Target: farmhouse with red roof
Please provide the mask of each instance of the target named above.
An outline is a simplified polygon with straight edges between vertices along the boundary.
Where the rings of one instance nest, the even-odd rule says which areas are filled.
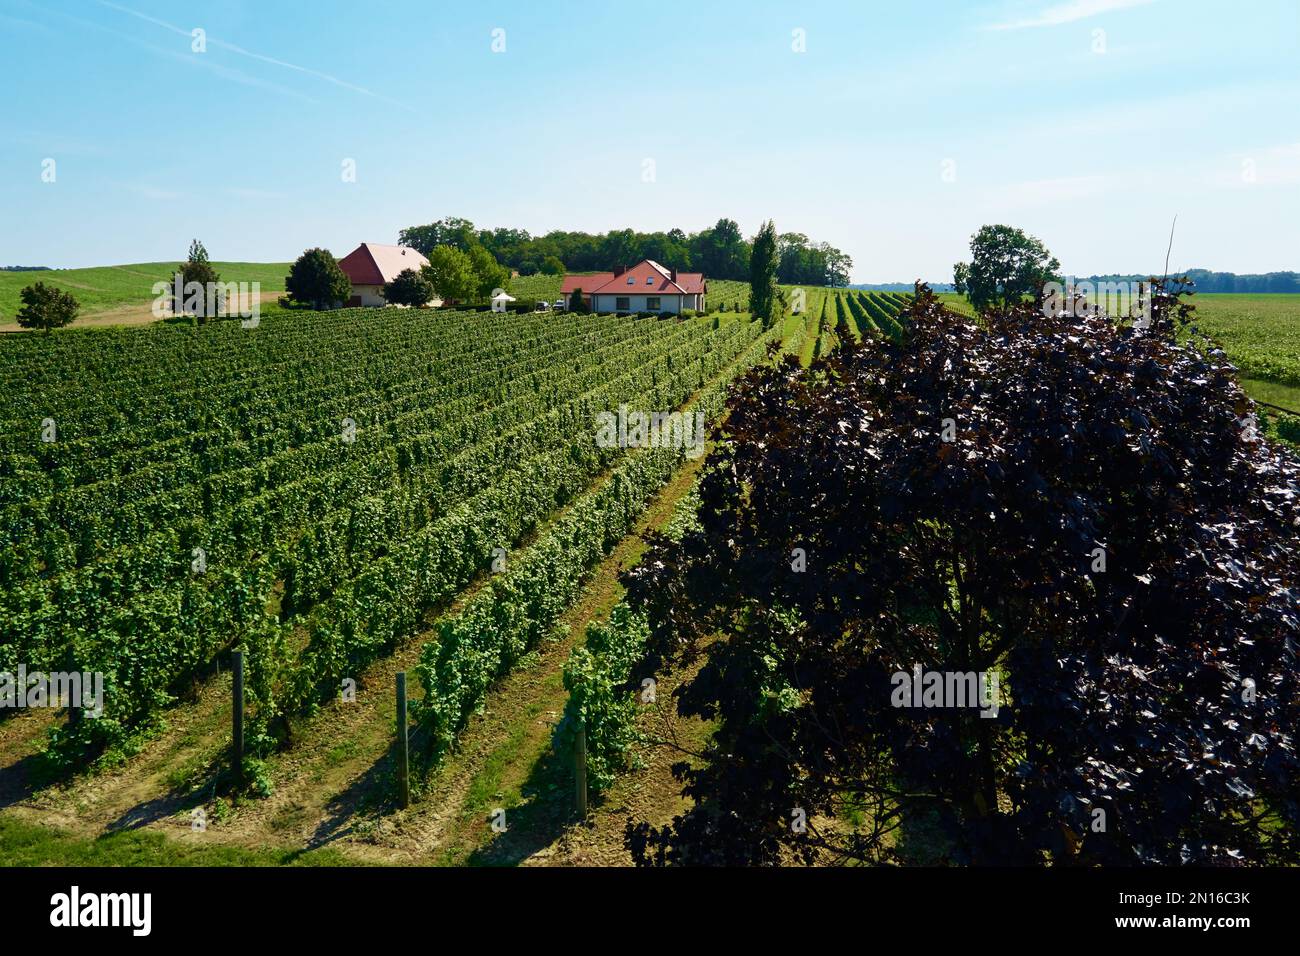
[[[587,275],[565,275],[561,288],[565,310],[569,309],[572,293],[580,289],[582,299],[592,312],[631,312],[679,313],[686,309],[703,310],[707,287],[702,273],[680,273],[648,258],[630,267],[617,266],[613,272]]]
[[[347,306],[383,306],[387,304],[383,294],[383,286],[407,268],[418,272],[429,261],[415,249],[399,246],[370,243],[363,243],[339,261],[339,265],[352,284],[352,293]],[[441,304],[437,299],[429,304]]]

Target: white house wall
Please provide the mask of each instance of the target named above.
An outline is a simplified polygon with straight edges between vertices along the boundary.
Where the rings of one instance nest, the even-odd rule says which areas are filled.
[[[677,313],[684,309],[702,310],[703,296],[699,294],[690,294],[683,296],[675,293],[670,295],[660,294],[661,308],[652,310],[647,307],[646,301],[649,296],[628,294],[629,307],[626,311],[633,312],[652,311]],[[583,298],[591,312],[614,312],[617,295],[601,294],[591,295],[584,292]],[[566,311],[570,307],[571,293],[563,293],[562,297]]]
[[[624,311],[637,312],[646,311],[678,313],[683,307],[680,301],[682,297],[678,294],[660,294],[658,297],[660,301],[659,307],[652,309],[647,303],[648,299],[654,297],[643,294],[630,294],[625,297],[629,300],[628,308],[624,310],[616,310],[616,300],[623,295],[607,294],[602,293],[591,297],[594,301],[592,307],[592,311],[603,312]]]
[[[360,298],[359,305],[365,307],[384,307],[388,305],[383,293],[383,285],[353,285],[352,290],[352,298]],[[426,304],[432,307],[442,306],[442,300],[436,297]]]

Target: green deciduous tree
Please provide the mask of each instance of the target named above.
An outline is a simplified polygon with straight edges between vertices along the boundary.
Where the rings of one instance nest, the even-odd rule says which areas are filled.
[[[351,293],[351,283],[332,254],[324,248],[314,248],[305,251],[294,263],[286,280],[286,289],[291,299],[319,310],[333,307],[347,299]]]
[[[785,233],[778,238],[779,263],[777,276],[779,282],[791,284],[842,286],[847,285],[852,262],[849,256],[826,243],[811,243],[807,236],[799,233]]]
[[[734,220],[722,218],[712,228],[692,237],[692,250],[696,266],[709,278],[742,280],[747,277],[749,250],[738,225]]]
[[[1059,278],[1060,265],[1041,241],[1016,228],[1004,225],[982,226],[971,239],[971,263],[957,263],[954,267],[954,286],[966,295],[974,308],[981,312],[991,308],[1006,308],[1028,298],[1038,298],[1042,293],[1044,284]]]
[[[510,270],[499,264],[491,252],[481,245],[475,245],[470,248],[468,254],[476,280],[476,293],[479,298],[488,299],[496,289],[508,290],[510,283]]]
[[[404,269],[393,280],[384,286],[384,297],[390,305],[403,305],[415,307],[424,307],[434,296],[434,290],[430,282],[414,269]]]
[[[51,286],[47,286],[41,281],[23,289],[20,294],[24,307],[16,314],[16,321],[21,327],[44,330],[47,334],[54,328],[66,326],[76,318],[80,305],[72,294]]]
[[[474,298],[478,290],[478,281],[470,256],[456,247],[448,245],[439,245],[432,249],[428,257],[430,262],[420,270],[422,275],[429,282],[439,297],[445,301],[464,302]]]
[[[465,252],[479,242],[475,228],[471,221],[458,217],[446,217],[436,222],[426,225],[409,227],[399,232],[399,244],[416,249],[428,258],[434,248],[443,245],[453,246]]]
[[[173,303],[173,312],[187,311],[201,323],[218,314],[224,306],[220,290],[210,299],[206,290],[220,283],[220,277],[210,263],[207,251],[201,241],[193,239],[185,263],[179,264],[178,269],[181,279],[182,303]],[[202,295],[187,292],[193,282],[205,290]]]

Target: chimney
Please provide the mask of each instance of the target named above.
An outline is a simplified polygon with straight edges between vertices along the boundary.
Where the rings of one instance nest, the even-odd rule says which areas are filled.
[[[675,283],[676,283],[678,276],[677,269],[674,267],[670,269],[670,280]]]
[[[626,270],[626,267],[621,265],[616,265],[614,268],[613,275],[616,277],[623,275]]]

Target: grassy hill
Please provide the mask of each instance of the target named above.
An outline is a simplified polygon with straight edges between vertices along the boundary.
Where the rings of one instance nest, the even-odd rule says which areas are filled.
[[[79,300],[82,315],[88,317],[129,309],[147,310],[153,299],[152,286],[159,281],[170,281],[178,263],[173,261],[84,268],[10,272],[0,270],[0,326],[13,326],[15,313],[21,308],[20,292],[26,286],[41,281],[72,293]],[[212,262],[223,282],[259,282],[263,292],[282,292],[290,263]]]

